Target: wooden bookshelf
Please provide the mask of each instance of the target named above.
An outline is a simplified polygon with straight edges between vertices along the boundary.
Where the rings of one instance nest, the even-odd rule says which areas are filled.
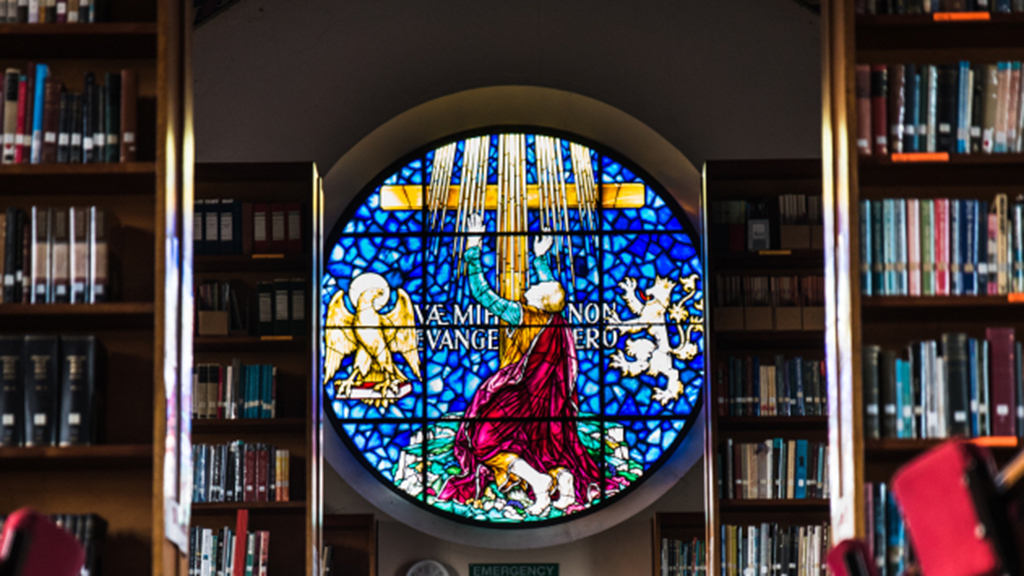
[[[333,547],[333,566],[344,570],[333,570],[332,574],[343,574],[353,576],[376,576],[378,564],[378,534],[377,521],[372,514],[325,514],[323,520],[323,545]]]
[[[110,244],[110,257],[121,273],[114,277],[112,302],[94,305],[0,305],[0,334],[95,334],[106,352],[107,373],[100,443],[88,447],[0,448],[0,515],[28,505],[46,514],[98,514],[109,523],[104,552],[104,574],[184,575],[187,571],[184,555],[169,539],[175,537],[173,513],[178,503],[176,467],[165,467],[165,462],[181,463],[177,453],[165,460],[165,446],[180,446],[183,423],[175,406],[182,394],[182,373],[191,374],[190,355],[184,348],[183,335],[191,332],[191,318],[180,313],[188,306],[189,290],[182,284],[190,259],[192,171],[191,56],[191,5],[181,0],[109,0],[109,22],[94,24],[0,24],[0,51],[3,68],[18,68],[24,75],[28,61],[49,64],[51,76],[60,78],[68,91],[82,92],[84,72],[95,71],[101,85],[103,73],[129,68],[138,72],[137,159],[131,163],[0,165],[0,209],[94,205],[104,210],[118,242]]]
[[[256,282],[284,278],[305,278],[306,327],[301,334],[282,336],[259,336],[255,300],[249,302],[249,335],[194,337],[195,364],[212,363],[227,365],[236,357],[244,364],[273,364],[277,369],[276,418],[264,419],[194,419],[193,435],[195,443],[222,444],[236,440],[267,444],[289,450],[291,457],[290,502],[243,502],[203,503],[193,505],[194,525],[216,529],[233,523],[234,514],[242,508],[250,511],[250,530],[270,530],[269,572],[275,574],[318,574],[322,516],[320,395],[316,376],[319,372],[319,350],[315,344],[319,326],[318,276],[322,241],[320,217],[322,197],[321,182],[314,163],[264,163],[256,164],[198,164],[196,168],[196,199],[233,199],[237,202],[267,203],[302,202],[302,254],[237,254],[197,255],[195,259],[196,286],[203,281],[231,281],[232,287],[246,294],[256,295]]]
[[[654,576],[659,576],[663,573],[662,562],[663,539],[672,539],[686,541],[705,538],[705,514],[698,512],[675,512],[673,513],[656,513],[652,523],[653,565]],[[708,551],[708,557],[712,553]]]
[[[865,439],[862,345],[877,344],[886,349],[900,349],[913,341],[936,339],[946,332],[964,332],[982,338],[987,326],[1014,326],[1018,341],[1024,330],[1024,309],[1004,296],[871,297],[861,295],[860,201],[890,198],[991,199],[996,193],[1019,194],[1024,180],[1024,154],[950,154],[936,162],[903,162],[896,156],[858,157],[855,66],[859,64],[948,63],[964,60],[979,63],[1024,59],[1024,14],[990,14],[988,21],[938,22],[930,15],[855,16],[854,0],[841,0],[823,4],[823,189],[828,209],[825,213],[826,244],[835,247],[826,254],[826,272],[832,291],[826,294],[829,330],[827,356],[829,405],[837,407],[829,423],[833,541],[866,537],[865,482],[888,482],[899,467],[942,441],[930,439]],[[984,437],[977,441],[994,445],[997,458],[1010,453],[1017,442]]]
[[[721,564],[721,532],[723,524],[741,525],[777,522],[781,525],[824,523],[828,517],[828,501],[817,499],[725,499],[719,485],[722,472],[717,467],[721,448],[726,438],[742,443],[757,442],[776,437],[826,442],[827,416],[720,416],[718,401],[728,396],[728,390],[718,390],[716,366],[731,356],[757,356],[770,363],[775,355],[820,360],[824,354],[824,330],[720,330],[715,325],[716,302],[712,298],[709,314],[710,321],[707,358],[708,389],[703,409],[706,424],[704,462],[705,466],[705,488],[706,538],[708,553],[708,574],[718,574]],[[714,213],[713,202],[724,200],[763,200],[777,203],[779,194],[820,195],[821,165],[816,160],[708,161],[704,171],[704,207],[706,215]],[[704,225],[709,232],[707,259],[707,289],[714,296],[717,276],[814,276],[822,274],[825,258],[821,248],[784,249],[778,248],[756,252],[731,252],[709,216]]]

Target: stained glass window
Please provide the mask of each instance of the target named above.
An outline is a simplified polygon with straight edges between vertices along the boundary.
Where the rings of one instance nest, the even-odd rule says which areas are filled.
[[[334,228],[322,283],[324,392],[330,418],[338,433],[379,479],[413,502],[462,521],[515,526],[560,521],[607,504],[650,476],[678,445],[697,416],[704,380],[704,291],[699,247],[693,229],[670,197],[622,160],[567,139],[541,134],[503,133],[456,139],[413,157],[394,173],[384,175],[354,203]]]

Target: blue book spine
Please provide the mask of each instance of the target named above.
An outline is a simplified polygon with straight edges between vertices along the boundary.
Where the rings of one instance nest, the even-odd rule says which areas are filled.
[[[861,282],[862,294],[866,296],[872,296],[872,255],[871,210],[871,200],[862,200],[860,203],[860,240],[861,244],[860,248],[861,262]]]
[[[776,464],[773,476],[773,485],[768,488],[772,491],[769,496],[772,498],[785,498],[785,485],[783,477],[783,472],[785,465],[785,461],[782,457],[782,452],[783,440],[780,438],[773,438],[772,443],[773,453]],[[771,466],[773,463],[769,463]]]
[[[884,275],[885,268],[884,215],[884,201],[875,201],[871,203],[871,245],[872,253],[871,257],[872,265],[872,295],[886,295]]]
[[[920,152],[918,130],[917,128],[920,122],[920,99],[921,76],[915,64],[908,63],[905,68],[907,92],[906,102],[907,108],[904,133],[904,152]]]
[[[886,518],[888,538],[887,561],[887,573],[894,576],[903,574],[905,539],[903,532],[903,524],[899,508],[891,492],[888,492],[886,500]]]
[[[256,385],[258,373],[258,366],[248,364],[245,368],[246,384],[245,389],[244,410],[246,418],[254,418],[253,407],[254,405],[253,400],[256,396]]]
[[[1001,13],[1011,13],[1011,0],[994,0],[994,12]]]
[[[790,369],[791,367],[791,382],[795,383],[796,395],[796,405],[795,416],[802,416],[806,415],[805,390],[802,375],[802,357],[799,356],[791,360]]]
[[[906,203],[905,199],[895,199],[895,205],[896,211],[895,215],[896,225],[896,247],[897,251],[896,256],[896,272],[897,294],[903,296],[909,295],[909,268],[907,234],[907,224]]]
[[[1018,196],[1017,199],[1010,207],[1012,225],[1011,246],[1013,287],[1015,292],[1024,292],[1024,198]],[[1024,421],[1024,414],[1018,417]]]
[[[977,231],[978,225],[978,203],[974,200],[963,200],[960,204],[965,216],[963,220],[964,232],[961,237],[964,245],[964,282],[963,287],[965,295],[977,295],[978,248],[977,243],[978,235]]]
[[[970,126],[971,120],[968,110],[972,88],[970,81],[970,63],[967,61],[960,61],[959,65],[958,110],[957,116],[956,149],[958,153],[969,153],[970,143]]]
[[[979,348],[977,339],[971,338],[968,342],[968,374],[970,401],[969,406],[970,413],[969,422],[970,433],[972,437],[978,437],[980,429],[980,422],[979,401],[980,397],[979,382],[978,376]]]
[[[883,206],[884,232],[884,275],[884,290],[882,294],[889,296],[898,294],[896,287],[896,246],[895,201],[892,199],[883,199]]]
[[[808,440],[796,440],[795,471],[795,481],[794,498],[799,499],[806,498],[807,460]]]
[[[950,255],[949,261],[950,273],[950,295],[963,295],[963,290],[962,261],[961,242],[961,234],[962,230],[961,226],[962,214],[960,207],[961,201],[954,199],[949,199],[949,221]]]
[[[988,201],[978,200],[976,225],[977,233],[977,238],[975,244],[978,257],[978,263],[976,272],[977,278],[977,294],[986,296],[988,288],[988,252],[987,248],[988,238]]]
[[[898,360],[901,382],[900,393],[902,400],[899,414],[902,425],[902,438],[914,438],[914,411],[915,407],[911,365],[910,361]]]
[[[32,130],[30,158],[31,163],[35,164],[41,162],[45,92],[45,81],[49,74],[47,64],[36,64],[36,70],[35,91],[33,107]]]

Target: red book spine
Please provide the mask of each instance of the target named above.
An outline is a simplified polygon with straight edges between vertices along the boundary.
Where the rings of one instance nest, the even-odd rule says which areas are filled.
[[[269,252],[269,221],[268,204],[257,203],[253,205],[253,253],[265,253]]]
[[[875,155],[885,156],[889,154],[888,141],[888,130],[887,107],[888,88],[887,84],[888,72],[885,65],[873,65],[871,71],[871,103],[872,121],[873,151]]]
[[[27,151],[26,142],[31,140],[26,138],[26,117],[28,104],[27,91],[28,82],[26,77],[22,76],[19,81],[18,94],[18,103],[17,122],[15,140],[15,163],[22,163],[27,161]]]
[[[949,258],[949,204],[948,199],[934,199],[934,221],[935,241],[936,295],[949,295],[950,291]]]
[[[269,250],[273,253],[282,253],[286,250],[287,218],[287,212],[284,204],[279,203],[269,204],[268,217],[269,245]]]
[[[856,70],[857,123],[858,130],[857,135],[857,143],[858,153],[863,156],[870,156],[872,152],[872,117],[871,112],[872,108],[871,91],[871,69],[869,65],[857,65]]]
[[[992,434],[996,436],[1016,436],[1016,400],[1014,376],[1015,372],[1015,330],[1011,327],[1007,328],[986,328],[986,339],[990,342],[991,352],[991,426]]]
[[[268,476],[268,460],[269,452],[265,446],[260,446],[257,451],[256,476],[255,480],[257,492],[257,501],[263,502],[268,501],[268,485],[269,481]]]
[[[903,153],[903,142],[905,103],[905,68],[903,64],[894,64],[889,66],[888,79],[888,120],[890,125],[889,140],[889,148],[892,153]]]
[[[245,490],[244,501],[249,502],[257,501],[255,485],[256,479],[256,453],[253,446],[246,444],[244,447],[245,452],[244,469],[244,482]]]
[[[259,531],[259,564],[258,576],[268,576],[269,539],[269,531]]]
[[[227,576],[244,576],[245,567],[246,545],[245,545],[248,526],[248,517],[249,511],[246,509],[239,509],[236,515],[236,529],[235,533],[236,543],[234,553],[233,569],[232,574]]]
[[[67,23],[68,11],[68,0],[56,0],[56,23]]]

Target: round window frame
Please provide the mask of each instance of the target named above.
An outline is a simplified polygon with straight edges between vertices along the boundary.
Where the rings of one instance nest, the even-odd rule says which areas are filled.
[[[415,527],[444,526],[455,532],[453,540],[468,544],[513,549],[541,547],[573,540],[583,535],[595,533],[636,513],[662,495],[696,464],[703,453],[704,420],[703,416],[708,373],[707,310],[704,312],[704,366],[701,371],[702,382],[693,410],[684,423],[671,445],[663,450],[657,461],[645,469],[643,476],[609,498],[574,514],[546,520],[512,523],[484,522],[442,510],[403,491],[372,465],[341,426],[360,420],[339,418],[332,408],[333,399],[323,383],[322,366],[318,367],[324,414],[348,454],[338,454],[346,469],[342,475],[366,498],[385,511]],[[418,147],[386,166],[352,197],[333,224],[325,240],[323,253],[328,254],[345,234],[344,229],[367,199],[390,177],[417,158],[422,159],[426,171],[426,154],[447,144],[478,136],[517,133],[551,136],[586,146],[622,165],[660,196],[682,228],[678,231],[659,229],[653,231],[682,233],[689,237],[700,260],[700,274],[706,302],[707,266],[706,241],[679,202],[656,178],[626,155],[609,146],[568,131],[532,125],[507,125],[503,124],[462,131],[438,138]],[[496,539],[508,536],[512,531],[521,537],[511,544]],[[325,257],[318,285],[328,276]],[[395,424],[437,419],[394,419]],[[612,514],[618,518],[610,524],[599,521]],[[350,478],[352,468],[358,468],[362,477]],[[703,218],[703,206],[698,206],[698,217]],[[381,236],[394,237],[402,235],[381,233]],[[321,318],[326,314],[321,300]],[[599,420],[610,420],[611,416],[602,416]],[[574,529],[586,523],[587,528]],[[321,345],[322,333],[316,345]],[[481,536],[491,532],[493,537]]]

